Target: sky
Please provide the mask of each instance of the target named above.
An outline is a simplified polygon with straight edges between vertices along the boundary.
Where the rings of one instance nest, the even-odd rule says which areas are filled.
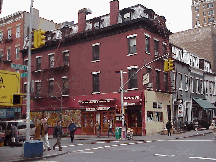
[[[39,16],[48,20],[52,20],[56,23],[61,23],[67,21],[74,21],[74,23],[78,23],[78,11],[83,8],[89,8],[93,14],[87,15],[86,20],[107,14],[110,12],[110,6],[109,2],[112,0],[75,0],[77,1],[71,0],[34,0],[33,7],[39,10]],[[131,0],[119,0],[119,9],[121,9],[133,6],[137,4],[141,4],[149,9],[153,9],[156,14],[160,15],[165,17],[167,21],[166,23],[167,27],[171,32],[176,33],[174,32],[184,31],[192,28],[192,16],[191,7],[192,1],[190,0]],[[18,11],[25,11],[30,12],[30,8],[31,0],[3,0],[2,12],[0,16],[1,18],[14,13]]]

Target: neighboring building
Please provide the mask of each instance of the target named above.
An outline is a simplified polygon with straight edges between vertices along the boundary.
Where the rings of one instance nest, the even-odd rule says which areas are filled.
[[[189,121],[189,124],[191,120],[191,116],[190,114],[192,105],[191,100],[190,81],[190,65],[186,62],[185,58],[185,54],[183,49],[174,45],[170,44],[170,50],[175,63],[175,67],[171,74],[172,85],[173,93],[172,97],[173,105],[173,123],[177,124],[176,123],[176,121],[180,121],[182,122]]]
[[[196,54],[201,58],[203,58],[211,62],[212,67],[211,68],[213,72],[216,72],[216,29],[213,27],[207,26],[205,27],[200,27],[195,29],[191,29],[184,31],[175,33],[171,35],[170,36],[170,43],[171,43],[186,50]]]
[[[28,37],[29,31],[29,25],[30,13],[24,11],[21,11],[17,12],[7,16],[0,19],[0,69],[4,70],[17,71],[18,73],[18,70],[13,69],[9,68],[11,67],[11,63],[19,64],[23,64],[22,55],[23,54],[19,51],[23,49],[25,39],[29,38]],[[59,27],[60,26],[53,22],[40,17],[39,16],[39,10],[35,9],[33,9],[32,28],[35,29],[49,30],[53,30]]]
[[[216,108],[214,105],[216,100],[215,95],[215,75],[212,71],[210,62],[202,58],[181,48],[171,44],[170,46],[172,55],[175,60],[175,69],[172,74],[171,77],[173,88],[175,93],[173,95],[173,119],[174,123],[179,121],[183,122],[187,121],[189,123],[193,122],[197,120],[204,125],[201,126],[207,127],[204,123],[209,123],[214,116]],[[205,122],[201,121],[206,118]]]
[[[31,116],[33,120],[45,114],[50,117],[48,121],[50,127],[53,127],[57,119],[62,113],[63,126],[66,127],[70,118],[74,118],[76,125],[79,127],[76,133],[81,134],[95,134],[96,131],[94,126],[97,120],[101,125],[101,134],[107,134],[108,125],[107,121],[112,119],[114,126],[121,126],[121,100],[119,91],[120,83],[120,74],[116,74],[115,71],[122,70],[128,74],[123,74],[124,83],[128,81],[124,88],[128,91],[124,93],[124,105],[126,122],[128,127],[133,128],[135,135],[143,135],[162,131],[171,113],[172,102],[170,100],[171,95],[170,78],[170,74],[163,71],[164,67],[164,61],[162,57],[169,52],[169,38],[170,32],[166,27],[164,17],[158,15],[153,11],[139,4],[119,11],[119,0],[114,0],[110,2],[110,14],[104,15],[87,21],[85,16],[92,12],[85,8],[78,11],[78,24],[70,25],[66,25],[60,29],[47,32],[47,36],[46,46],[41,48],[32,50],[32,60]],[[153,116],[154,122],[159,122],[153,132],[146,122],[147,118],[147,112],[154,110]],[[149,100],[143,91],[147,89],[157,96]],[[27,50],[23,50],[23,58],[26,63],[28,62]],[[160,103],[155,110],[153,102]],[[169,115],[166,114],[168,106],[170,108]],[[150,107],[146,109],[146,100]],[[154,59],[159,59],[151,63]],[[24,88],[25,86],[27,82],[24,82]],[[22,112],[25,114],[25,108]],[[158,113],[159,117],[155,117]],[[165,94],[167,97],[163,98]]]
[[[23,49],[24,44],[24,40],[27,38],[29,30],[29,19],[30,13],[24,11],[22,11],[17,12],[2,18],[0,18],[0,70],[3,70],[22,73],[22,71],[16,70],[11,68],[11,63],[20,64],[22,65],[23,63],[22,53],[19,51]],[[59,25],[45,19],[39,17],[39,12],[37,9],[33,9],[33,21],[32,25],[34,29],[52,30],[58,27]],[[15,118],[21,118],[21,106],[15,107],[8,107],[5,105],[4,109],[14,109],[16,115]],[[23,84],[21,80],[21,82],[20,81],[22,87]]]
[[[192,11],[192,24],[193,28],[195,28],[201,26],[205,26],[210,25],[215,27],[216,22],[215,18],[216,10],[216,1],[214,0],[192,0],[192,7],[191,5]]]

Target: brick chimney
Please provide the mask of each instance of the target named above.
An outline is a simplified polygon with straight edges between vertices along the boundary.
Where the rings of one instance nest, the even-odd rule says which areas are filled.
[[[90,14],[93,12],[91,10],[87,8],[84,8],[78,11],[78,33],[84,32],[85,31],[86,23],[86,15]]]
[[[114,1],[110,1],[110,25],[113,25],[118,23],[119,8],[119,1],[117,0],[112,0]]]

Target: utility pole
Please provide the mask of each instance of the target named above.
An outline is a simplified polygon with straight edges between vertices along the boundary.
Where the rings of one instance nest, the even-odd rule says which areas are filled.
[[[28,57],[28,68],[27,85],[27,100],[26,117],[26,129],[27,127],[26,136],[26,142],[29,142],[30,138],[30,94],[31,78],[31,54],[32,38],[32,25],[33,9],[33,0],[31,0],[30,12],[30,16],[29,31],[29,40]]]

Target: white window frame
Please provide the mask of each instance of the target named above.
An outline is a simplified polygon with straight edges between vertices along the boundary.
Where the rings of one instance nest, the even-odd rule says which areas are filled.
[[[17,46],[16,48],[15,46],[16,58],[17,59],[21,58],[20,57],[20,53],[19,55],[20,47],[21,46]],[[18,47],[19,48],[19,52],[18,49]]]
[[[8,29],[8,39],[9,39],[13,38],[11,37],[12,33],[12,29],[10,29],[12,28]]]
[[[185,75],[185,91],[188,91],[189,90],[189,86],[188,83],[189,85],[189,80],[188,75]]]
[[[179,82],[179,90],[183,90],[182,85],[182,73],[179,72],[178,75],[179,73],[179,79],[180,77]]]
[[[16,26],[16,38],[19,38],[20,36],[20,29],[21,31],[20,25],[18,26]]]
[[[190,77],[190,87],[191,93],[194,93],[194,90],[193,87],[194,89],[193,84],[193,77]]]

